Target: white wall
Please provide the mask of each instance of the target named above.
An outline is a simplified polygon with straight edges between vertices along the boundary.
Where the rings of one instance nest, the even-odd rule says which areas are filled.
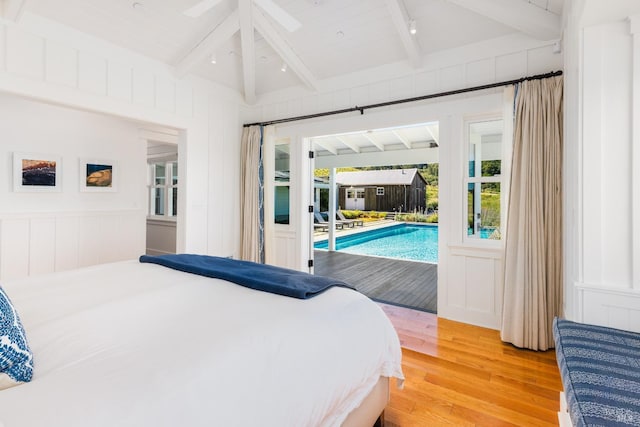
[[[177,226],[177,250],[226,256],[236,254],[238,247],[238,231],[239,143],[241,128],[239,113],[240,97],[235,92],[196,78],[174,79],[171,67],[26,12],[18,24],[0,19],[0,92],[10,93],[47,103],[59,104],[75,108],[180,129],[179,157],[180,165],[180,216]],[[5,232],[3,240],[11,248],[20,239],[19,235],[9,235]],[[11,208],[18,212],[27,208],[19,205]],[[83,212],[91,206],[82,206]]]
[[[629,13],[640,13],[640,4],[623,0],[611,2],[575,1],[569,14],[565,45],[569,72],[567,76],[567,95],[571,95],[566,104],[567,123],[565,152],[566,212],[566,277],[565,308],[566,316],[580,321],[640,331],[640,158],[640,107],[640,14],[629,20]]]
[[[464,211],[465,195],[462,180],[465,169],[463,142],[463,127],[465,119],[487,113],[502,114],[502,95],[500,89],[380,109],[354,113],[278,125],[275,130],[276,137],[292,143],[291,190],[292,217],[289,226],[266,224],[268,259],[275,264],[306,271],[309,252],[310,216],[303,207],[313,203],[309,188],[309,162],[305,154],[309,147],[308,138],[314,136],[437,121],[440,127],[440,185],[439,208],[440,228],[438,286],[438,315],[444,317],[493,328],[499,328],[502,302],[502,246],[493,242],[483,242],[479,245],[465,241]],[[302,115],[433,93],[522,77],[562,69],[562,56],[553,53],[552,44],[506,38],[490,46],[483,44],[427,56],[424,62],[430,66],[400,78],[385,79],[386,67],[357,76],[348,76],[334,81],[334,86],[323,93],[308,95],[284,91],[262,99],[262,104],[244,112],[247,122]],[[272,190],[266,186],[265,208],[268,219]],[[268,185],[268,170],[274,166],[265,159],[265,181]],[[416,158],[406,161],[415,164]]]
[[[145,185],[146,145],[138,137],[138,128],[134,123],[107,116],[64,108],[0,94],[0,133],[3,141],[0,145],[0,161],[3,166],[0,178],[0,278],[5,279],[72,268],[97,263],[139,257],[144,249],[144,224],[146,213]],[[13,192],[13,155],[24,152],[28,153],[60,156],[62,161],[57,179],[61,180],[61,192]],[[110,160],[116,163],[117,192],[80,192],[80,181],[84,175],[80,169],[81,158]]]

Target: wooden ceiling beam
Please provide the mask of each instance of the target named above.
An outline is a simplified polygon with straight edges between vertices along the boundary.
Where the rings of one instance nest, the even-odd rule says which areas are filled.
[[[412,148],[411,143],[408,139],[401,135],[398,131],[394,130],[392,130],[392,134],[398,138],[405,146],[407,149],[411,149]]]
[[[8,20],[15,22],[19,21],[24,11],[26,0],[4,0],[2,9],[3,17]]]
[[[261,11],[254,9],[253,20],[255,28],[264,38],[267,43],[271,46],[287,65],[308,88],[312,90],[317,90],[317,82],[311,71],[307,67],[286,41],[279,33],[277,29],[268,21]]]
[[[427,124],[426,129],[429,134],[435,142],[435,143],[439,145],[439,130],[438,125],[428,125]]]
[[[257,5],[270,15],[276,21],[286,29],[290,32],[294,32],[300,28],[302,24],[288,13],[272,0],[254,0]]]
[[[328,151],[334,155],[338,155],[337,149],[334,147],[329,145],[329,144],[312,139],[312,142],[317,146],[327,151]]]
[[[410,64],[415,68],[420,68],[422,65],[422,55],[420,47],[414,35],[410,34],[409,27],[410,19],[405,6],[403,0],[385,0],[391,17],[408,57]]]
[[[502,0],[448,0],[449,2],[511,27],[540,40],[555,40],[561,38],[561,17],[544,9],[524,1]]]
[[[375,146],[381,151],[385,151],[384,145],[377,141],[370,135],[366,134],[368,133],[364,133],[361,135]]]
[[[256,84],[255,61],[255,42],[253,22],[253,0],[238,0],[239,20],[240,33],[242,53],[242,61],[245,103],[254,104],[256,97]]]
[[[212,54],[235,34],[240,29],[238,9],[236,9],[223,20],[220,24],[195,46],[188,53],[176,66],[175,72],[178,77],[183,77],[195,68],[199,64]]]
[[[360,147],[353,143],[347,140],[343,137],[339,137],[339,136],[335,138],[347,147],[356,153],[360,153],[361,151]]]

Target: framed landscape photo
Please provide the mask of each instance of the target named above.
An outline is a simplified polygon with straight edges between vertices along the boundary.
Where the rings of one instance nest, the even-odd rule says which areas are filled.
[[[116,184],[118,177],[118,170],[116,162],[111,160],[85,159],[80,159],[80,190],[86,192],[113,192],[117,190]]]
[[[60,192],[62,187],[62,160],[60,156],[41,154],[22,153],[16,152],[13,155],[13,177],[14,191],[19,192]]]

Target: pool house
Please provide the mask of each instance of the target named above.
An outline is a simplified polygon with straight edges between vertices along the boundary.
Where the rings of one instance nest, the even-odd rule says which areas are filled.
[[[357,210],[391,212],[410,212],[416,210],[422,212],[426,206],[426,181],[415,167],[407,169],[389,169],[339,172],[335,175],[339,185],[338,190],[338,206],[348,210]]]

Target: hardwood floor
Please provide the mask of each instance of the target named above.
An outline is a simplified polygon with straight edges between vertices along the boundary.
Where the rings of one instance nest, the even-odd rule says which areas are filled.
[[[432,314],[385,304],[380,304],[396,328],[403,348],[403,368],[405,379],[404,390],[398,390],[392,380],[390,401],[385,412],[386,427],[442,426],[558,426],[557,417],[559,392],[562,388],[554,351],[540,352],[519,349],[501,342],[497,331],[439,318]]]

